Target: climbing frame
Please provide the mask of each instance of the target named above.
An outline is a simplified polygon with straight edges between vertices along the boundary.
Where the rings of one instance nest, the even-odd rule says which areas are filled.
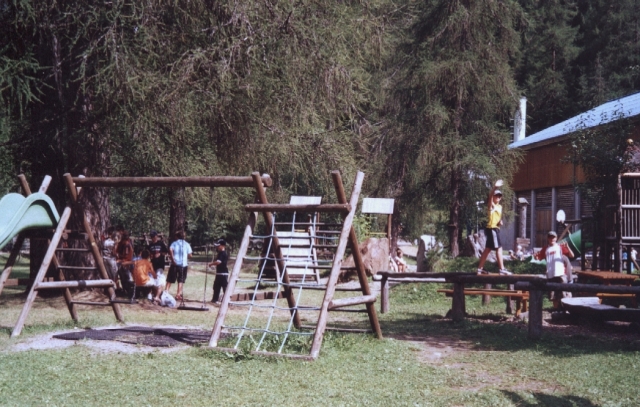
[[[339,172],[333,171],[332,176],[339,204],[268,204],[264,189],[258,184],[256,176],[257,203],[245,205],[250,214],[244,235],[212,333],[209,345],[215,349],[226,351],[249,350],[255,354],[315,360],[319,354],[330,311],[352,311],[368,313],[371,330],[344,329],[353,332],[374,332],[378,338],[382,337],[374,305],[376,296],[371,293],[352,224],[364,177],[363,173],[358,172],[349,203],[346,197]],[[342,263],[348,244],[353,254],[360,287],[349,291],[360,291],[360,296],[337,296],[337,283],[341,271],[352,268],[343,267]],[[331,270],[326,284],[305,279],[308,273],[302,273],[302,279],[295,281],[290,277],[290,267],[299,276],[299,270]],[[261,258],[246,256],[250,240],[262,237],[266,242]],[[260,262],[257,276],[248,278],[239,276],[244,262],[256,261]],[[333,258],[327,265],[319,264],[312,255],[319,248],[335,251]],[[316,222],[320,213],[340,213],[343,221],[333,224]],[[310,256],[290,255],[294,246],[307,246],[311,244]],[[258,213],[262,214],[267,234],[261,236],[255,234]],[[310,232],[300,236],[293,234],[302,226],[306,226]],[[239,314],[227,315],[231,306],[240,310]],[[265,286],[273,288],[271,293],[259,292]],[[350,307],[363,304],[366,308],[354,310]],[[302,320],[313,321],[315,325],[304,325]],[[275,269],[269,274],[266,269],[270,264]],[[280,216],[288,220],[279,222]],[[222,340],[226,346],[218,346]]]

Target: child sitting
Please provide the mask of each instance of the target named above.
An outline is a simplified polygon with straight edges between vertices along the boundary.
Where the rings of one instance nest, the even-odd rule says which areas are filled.
[[[161,281],[157,277],[157,275],[149,259],[150,257],[150,252],[146,249],[141,252],[142,259],[135,262],[134,267],[133,275],[136,287],[152,287],[153,302],[156,304],[160,304],[160,296],[162,293]]]

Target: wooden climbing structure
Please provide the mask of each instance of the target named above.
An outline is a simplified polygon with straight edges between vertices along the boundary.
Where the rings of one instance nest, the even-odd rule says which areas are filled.
[[[85,210],[78,198],[83,188],[100,187],[166,187],[170,188],[191,187],[252,187],[258,183],[262,189],[271,185],[270,176],[255,173],[250,177],[220,176],[200,177],[73,177],[69,174],[64,175],[69,197],[69,202],[59,219],[52,236],[48,237],[49,245],[37,275],[34,280],[18,320],[12,332],[12,337],[18,336],[21,332],[38,292],[44,290],[64,290],[64,297],[73,320],[78,320],[77,305],[111,306],[117,320],[123,323],[123,319],[119,306],[122,301],[115,298],[115,283],[109,278],[93,231],[85,214]],[[73,299],[70,288],[105,288],[108,300],[101,302],[77,301]],[[66,252],[86,253],[92,256],[94,266],[84,266],[69,264],[61,264],[60,258],[57,254]],[[101,279],[66,281],[64,271],[97,271]],[[2,281],[7,279],[22,244],[23,234],[19,234],[18,240],[2,274]],[[82,220],[82,231],[71,231],[66,229],[73,212]],[[84,247],[62,247],[61,242],[63,236],[68,239],[79,239],[85,242]],[[56,268],[59,281],[45,282],[45,277],[51,264]],[[30,194],[26,181],[21,177],[21,182],[26,195]],[[47,187],[41,187],[42,193]]]
[[[254,354],[273,356],[282,356],[312,360],[318,357],[329,318],[329,312],[344,311],[365,312],[368,316],[370,329],[343,329],[352,332],[372,332],[380,339],[382,335],[374,305],[377,297],[370,290],[354,229],[352,225],[364,177],[361,171],[357,174],[350,200],[347,199],[339,172],[333,171],[332,176],[337,196],[338,204],[270,204],[257,174],[253,174],[257,196],[256,203],[245,206],[250,215],[244,235],[212,333],[209,345],[215,349],[234,352],[247,350]],[[337,286],[340,273],[346,269],[342,264],[347,247],[351,248],[359,283],[359,287],[345,290],[348,294],[337,295],[341,290]],[[296,245],[306,247],[308,253],[314,253],[314,249],[332,250],[334,254],[329,265],[318,264],[311,255],[304,257],[292,251],[297,238],[302,241]],[[307,273],[302,273],[303,279],[291,279],[293,274],[299,276],[301,270],[326,270],[330,272],[325,284],[313,279],[306,280]],[[246,256],[249,243],[257,238],[264,238],[265,242],[261,258]],[[257,260],[259,265],[257,276],[241,277],[240,273],[244,262]],[[339,213],[342,221],[333,224],[316,222],[322,214]],[[259,214],[261,214],[267,234],[261,236],[256,233]],[[291,232],[303,225],[313,232],[297,236]],[[275,281],[265,269],[269,264],[273,264],[276,276]],[[273,288],[272,296],[261,291],[265,286]],[[232,315],[228,314],[230,307],[241,311]],[[279,221],[281,215],[289,220],[285,222]],[[364,305],[365,309],[352,309],[360,305]],[[312,325],[305,325],[304,321],[313,321]],[[290,267],[294,272],[290,276]]]

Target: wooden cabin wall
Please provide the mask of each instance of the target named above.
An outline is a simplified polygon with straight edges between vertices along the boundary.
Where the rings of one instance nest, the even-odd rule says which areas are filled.
[[[512,184],[515,191],[522,191],[536,189],[550,188],[556,186],[562,186],[573,185],[575,175],[577,182],[584,182],[584,176],[583,171],[578,167],[574,167],[574,165],[565,161],[567,154],[567,146],[563,143],[555,143],[548,145],[539,147],[524,152],[524,160],[515,174]]]

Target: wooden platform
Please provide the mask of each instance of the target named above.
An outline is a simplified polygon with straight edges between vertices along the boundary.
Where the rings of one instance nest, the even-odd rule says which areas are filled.
[[[566,298],[562,299],[562,306],[566,309],[573,315],[577,315],[591,320],[604,321],[640,322],[640,309],[632,308],[619,308],[609,305],[600,304],[600,299],[597,297],[578,297],[576,298]]]

